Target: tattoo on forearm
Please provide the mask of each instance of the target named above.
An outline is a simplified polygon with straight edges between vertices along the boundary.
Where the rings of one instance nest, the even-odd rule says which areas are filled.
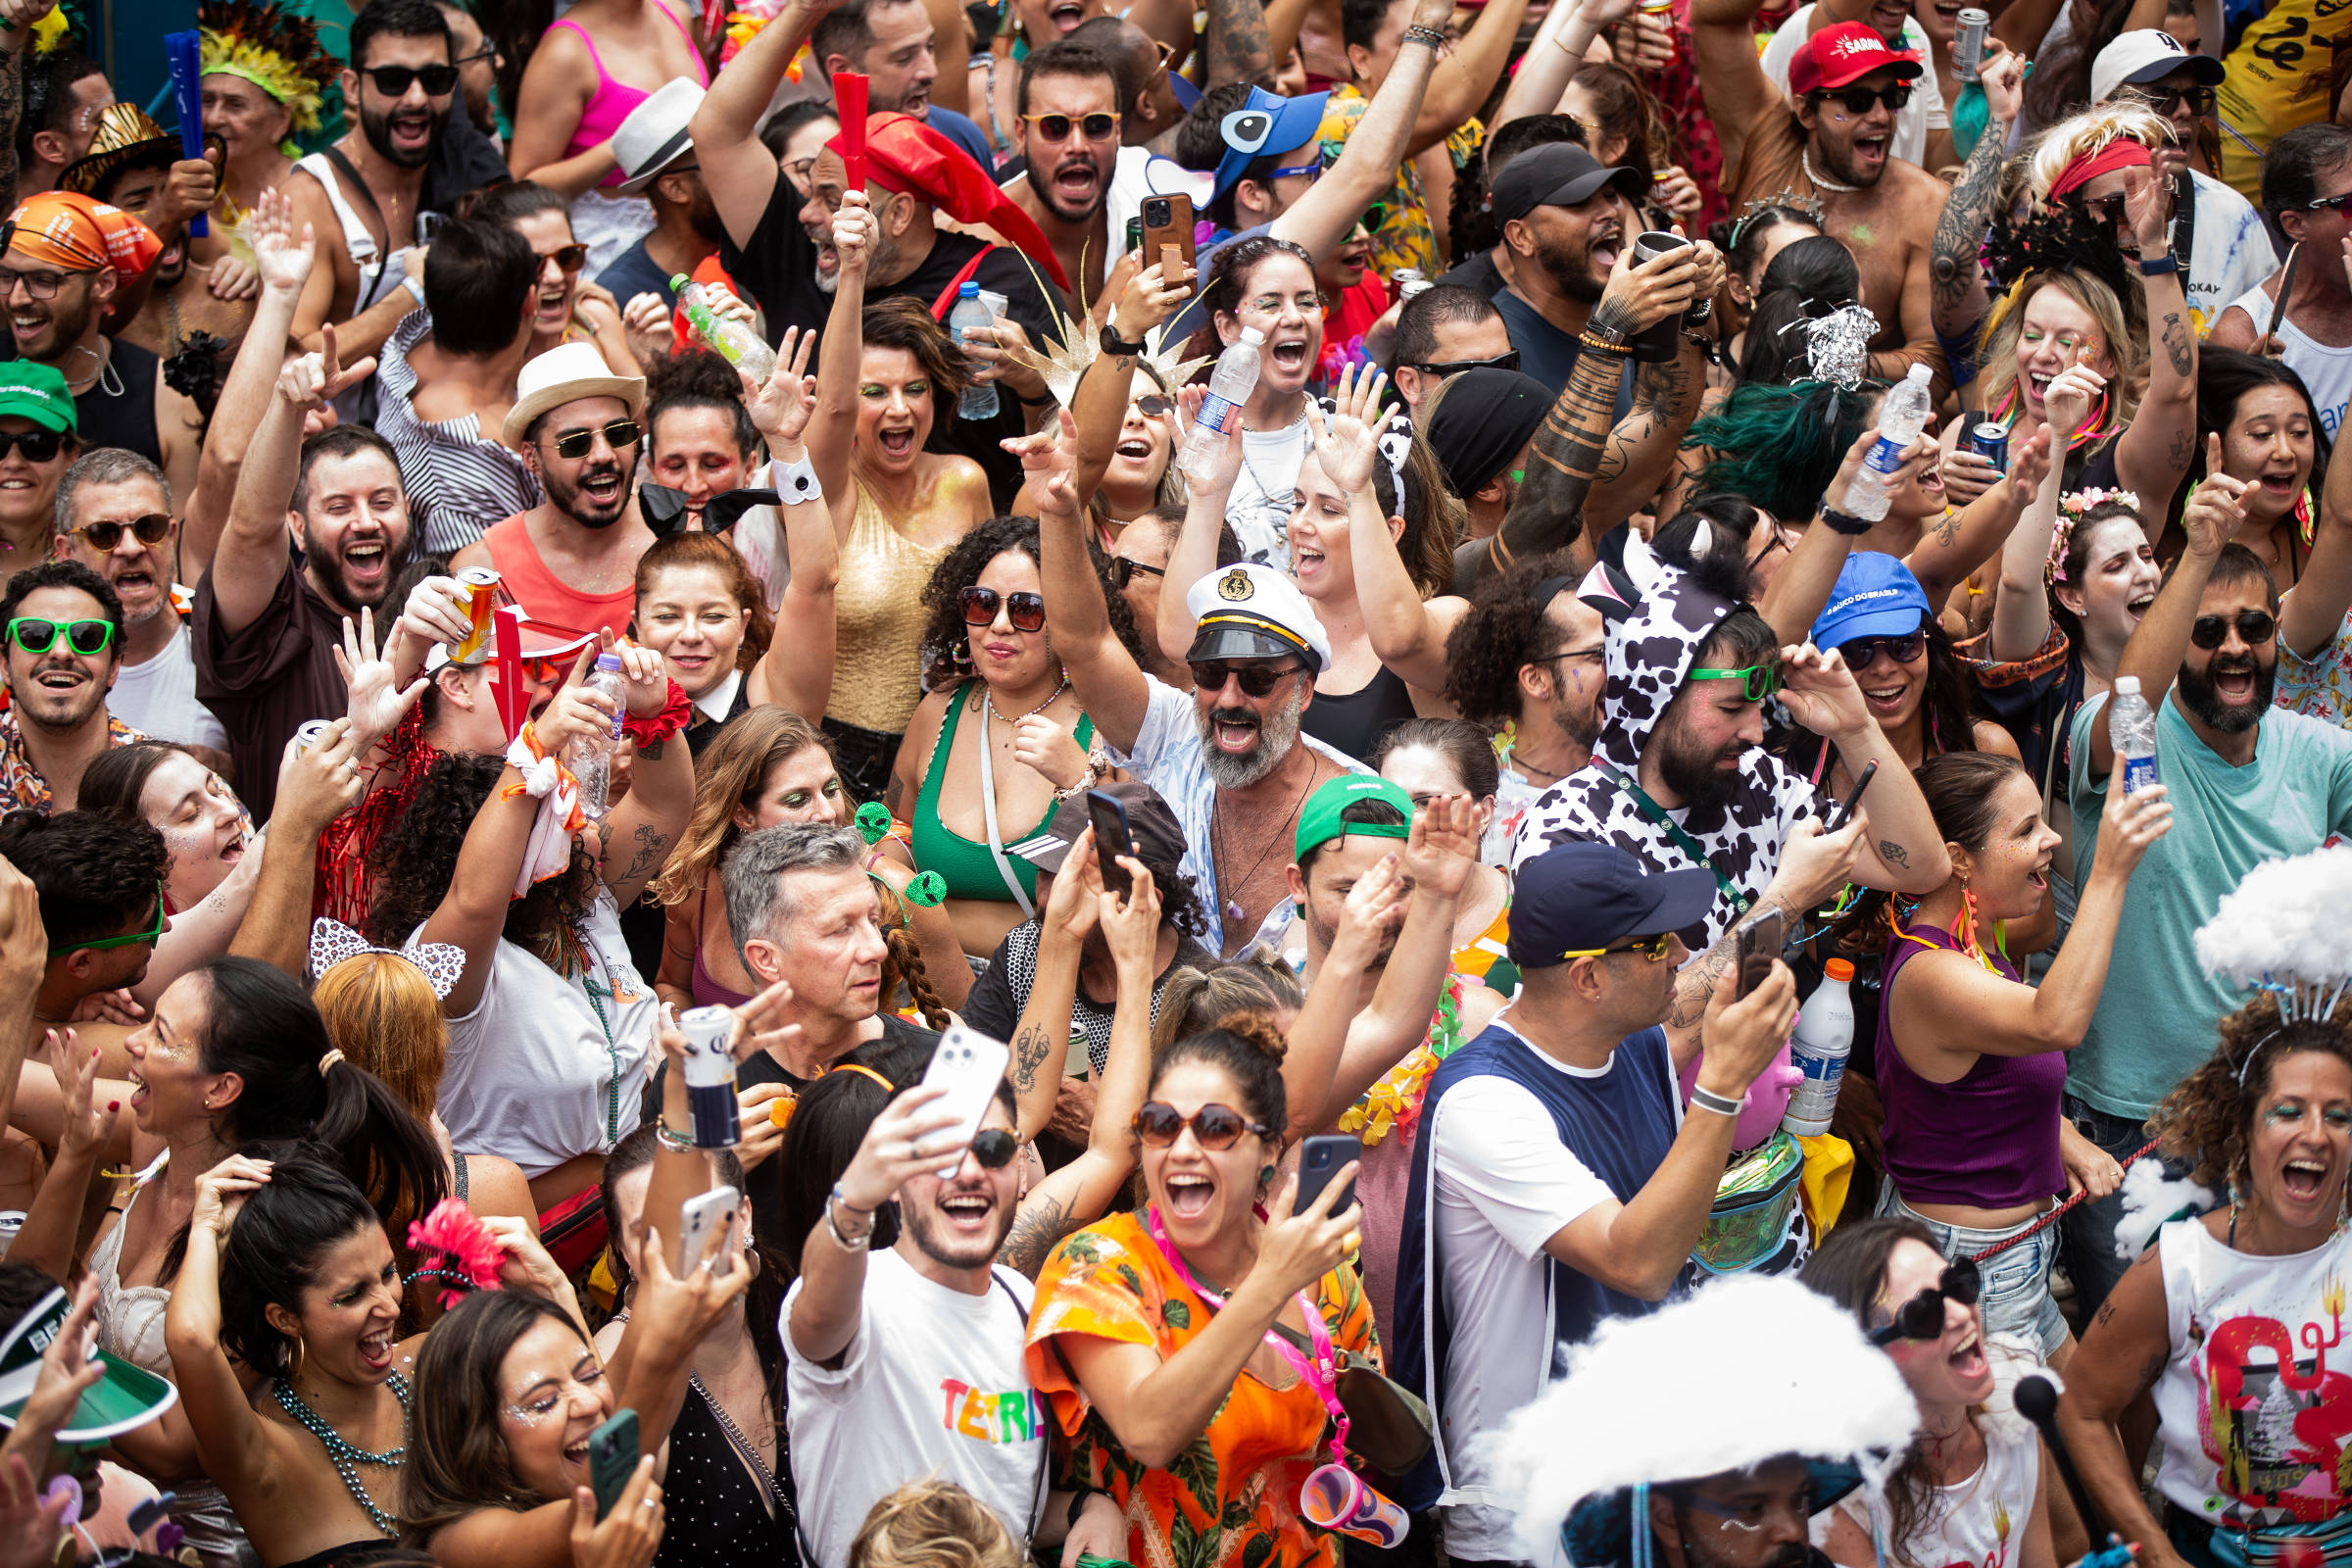
[[[1274,88],[1269,33],[1260,0],[1208,0],[1206,36],[1214,46],[1208,62],[1213,81],[1247,81],[1270,90]]]
[[[623,883],[632,882],[649,875],[660,866],[669,847],[669,836],[652,824],[641,824],[636,828],[633,836],[636,849],[628,867],[618,880]]]
[[[1017,1091],[1025,1094],[1033,1087],[1037,1069],[1048,1055],[1049,1048],[1046,1032],[1042,1027],[1031,1025],[1021,1030],[1014,1044],[1016,1063],[1014,1084]]]
[[[1688,1029],[1699,1023],[1722,976],[1734,959],[1733,939],[1728,931],[1724,939],[1682,971],[1677,980],[1673,1004],[1667,1022],[1671,1028]]]
[[[1908,869],[1908,858],[1906,849],[1898,843],[1888,840],[1880,840],[1877,847],[1880,858],[1886,864]]]
[[[1948,547],[1953,544],[1959,531],[1962,512],[1957,509],[1946,512],[1935,524],[1933,531],[1938,546]]]
[[[2178,472],[2184,471],[2193,459],[2195,447],[2194,438],[2190,430],[2182,429],[2176,432],[2169,446],[2167,456],[2169,465]]]
[[[1938,313],[1960,309],[1982,273],[1978,272],[1980,251],[1996,203],[2006,136],[1989,134],[1980,137],[1938,218],[1931,243],[1932,305]]]
[[[2168,312],[2165,317],[2161,339],[2174,374],[2184,379],[2190,376],[2194,369],[2194,353],[2191,337],[2179,312]]]
[[[1034,1280],[1055,1245],[1082,1226],[1070,1217],[1068,1203],[1041,1195],[1035,1202],[1020,1207],[998,1259]]]

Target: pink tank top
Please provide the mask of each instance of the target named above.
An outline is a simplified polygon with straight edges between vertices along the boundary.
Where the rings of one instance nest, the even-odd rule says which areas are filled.
[[[567,159],[608,142],[632,111],[651,94],[646,91],[617,80],[607,71],[587,29],[568,18],[554,23],[548,30],[567,29],[577,34],[590,56],[598,76],[598,89],[583,108],[575,131],[563,156]],[[667,7],[657,0],[654,8],[686,39],[700,85],[709,86],[709,73],[686,27]],[[617,167],[600,181],[600,186],[618,185],[625,173]]]

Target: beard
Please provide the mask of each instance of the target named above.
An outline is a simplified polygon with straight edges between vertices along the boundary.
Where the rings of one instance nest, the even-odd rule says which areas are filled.
[[[1000,1200],[995,1238],[981,1243],[950,1238],[938,1221],[937,1199],[929,1202],[909,1201],[903,1194],[899,1200],[900,1220],[908,1238],[923,1255],[945,1266],[957,1269],[973,1269],[988,1266],[995,1258],[1010,1229],[1012,1209]],[[938,1197],[943,1198],[953,1189],[942,1183]]]
[[[381,586],[372,590],[356,589],[346,574],[339,555],[313,549],[306,529],[298,541],[303,550],[305,565],[316,572],[329,602],[355,616],[364,609],[381,609],[387,602],[408,557],[409,537],[387,532],[382,540],[388,564]]]
[[[79,341],[91,322],[92,307],[86,284],[77,291],[62,285],[47,309],[51,352],[63,360]],[[69,302],[68,293],[74,295]]]
[[[1545,239],[1538,242],[1535,260],[1570,299],[1589,306],[1598,303],[1605,289],[1605,281],[1595,281],[1592,274],[1592,254],[1594,240],[1589,232],[1582,245]]]
[[[2255,728],[2272,705],[2275,693],[2276,662],[2267,664],[2255,658],[2233,659],[2226,662],[2217,656],[2200,673],[2183,662],[2177,680],[2183,705],[2203,723],[2222,734],[2238,734]],[[2253,703],[2241,708],[2222,702],[2213,678],[2216,673],[2247,673],[2253,674]]]
[[[1874,188],[1884,175],[1888,160],[1883,160],[1874,167],[1862,167],[1855,158],[1850,141],[1840,146],[1824,134],[1817,134],[1816,138],[1826,172],[1838,181],[1863,188]]]
[[[1744,1561],[1719,1547],[1703,1523],[1693,1523],[1686,1512],[1682,1533],[1683,1552],[1689,1568],[1807,1568],[1813,1557],[1805,1544],[1793,1541],[1775,1548],[1759,1561]]]
[[[416,149],[401,149],[393,142],[390,131],[391,112],[372,112],[363,106],[360,113],[363,133],[372,149],[396,167],[406,169],[428,168],[436,158],[446,131],[448,114],[427,114],[428,134],[423,144]]]
[[[1296,743],[1304,703],[1304,692],[1298,692],[1283,707],[1261,721],[1253,710],[1244,708],[1219,708],[1203,712],[1196,708],[1196,723],[1203,745],[1203,764],[1217,788],[1229,790],[1245,789],[1264,779],[1285,760]],[[1250,724],[1258,728],[1257,742],[1249,752],[1237,754],[1224,752],[1215,745],[1215,726],[1219,721]]]
[[[713,202],[706,190],[701,188],[699,182],[696,194],[686,213],[687,222],[699,238],[716,244],[724,238],[724,228]]]
[[[1728,805],[1740,788],[1740,778],[1737,769],[1727,770],[1717,765],[1726,756],[1743,753],[1744,744],[1735,753],[1696,746],[1688,739],[1683,726],[1671,712],[1652,740],[1659,749],[1658,769],[1661,782],[1692,812],[1718,811]]]
[[[1553,723],[1564,735],[1589,752],[1596,744],[1601,728],[1601,706],[1597,701],[1580,707],[1572,694],[1561,688],[1555,679],[1555,692],[1550,707],[1550,715]]]
[[[1040,181],[1033,177],[1030,186],[1043,206],[1059,221],[1070,224],[1089,223],[1103,211],[1106,202],[1108,182],[1102,170],[1090,158],[1064,159],[1055,171],[1075,164],[1095,169],[1097,179],[1092,197],[1080,206],[1066,206],[1060,198],[1054,178]]]
[[[569,477],[543,470],[539,476],[550,502],[563,514],[584,527],[601,530],[618,522],[628,508],[630,467],[616,461],[588,466]],[[619,480],[611,501],[599,501],[586,492],[587,479],[615,473]]]

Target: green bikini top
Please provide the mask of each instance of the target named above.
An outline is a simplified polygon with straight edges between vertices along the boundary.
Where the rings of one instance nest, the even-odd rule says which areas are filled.
[[[938,797],[967,695],[976,682],[967,681],[955,691],[912,813],[910,847],[916,865],[943,876],[948,898],[1014,903],[987,843],[968,839],[947,828],[940,816]],[[1006,858],[1026,896],[1036,899],[1036,867],[1023,858]],[[1004,831],[1004,844],[1017,844],[1043,830],[1057,808],[1052,806],[1035,824],[1018,832]],[[1089,748],[1093,735],[1092,717],[1082,717],[1074,735],[1081,748]]]

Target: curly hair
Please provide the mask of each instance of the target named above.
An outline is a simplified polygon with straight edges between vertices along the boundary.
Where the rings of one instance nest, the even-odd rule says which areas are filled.
[[[668,413],[703,409],[720,414],[730,420],[733,438],[741,456],[748,462],[761,440],[743,400],[740,373],[726,361],[714,353],[705,350],[657,357],[647,368],[645,429],[650,446],[659,446],[661,419]]]
[[[1155,1090],[1168,1072],[1183,1064],[1197,1062],[1223,1070],[1233,1082],[1244,1114],[1273,1129],[1262,1140],[1273,1149],[1287,1142],[1288,1104],[1281,1069],[1288,1044],[1270,1013],[1253,1009],[1229,1012],[1212,1027],[1154,1049],[1151,1068],[1151,1084]]]
[[[2265,990],[2219,1022],[2220,1049],[2177,1085],[2148,1120],[2147,1127],[2168,1159],[2193,1161],[2192,1178],[2210,1188],[2244,1187],[2248,1184],[2248,1148],[2256,1119],[2284,1060],[2307,1051],[2328,1054],[2352,1066],[2352,1023],[2340,1010],[2323,1021],[2306,1018],[2281,1023],[2278,996]],[[2249,1073],[2249,1060],[2261,1056]]]
[[[369,941],[397,949],[440,905],[452,883],[463,845],[477,813],[494,790],[506,764],[502,757],[452,753],[440,755],[417,782],[408,808],[370,850],[368,858],[372,895],[368,920]],[[508,905],[503,936],[553,965],[559,962],[557,937],[591,907],[602,885],[596,860],[576,837],[567,870],[534,885],[527,895]]]
[[[1583,576],[1567,550],[1519,564],[1503,575],[1481,583],[1468,611],[1447,638],[1444,698],[1467,719],[1493,730],[1517,717],[1522,703],[1517,680],[1519,669],[1552,650],[1559,637],[1544,615],[1551,595],[1537,599],[1538,588],[1546,578],[1567,577],[1571,586]]]
[[[1582,127],[1569,115],[1553,114],[1525,116],[1494,128],[1469,166],[1456,173],[1449,202],[1451,248],[1455,258],[1466,261],[1499,243],[1500,233],[1492,212],[1491,185],[1493,174],[1522,152],[1543,145],[1561,142],[1584,147],[1587,139]]]
[[[973,674],[960,596],[998,556],[1014,551],[1042,564],[1039,521],[1036,517],[1004,514],[992,518],[964,534],[942,559],[922,591],[920,603],[928,613],[919,644],[923,686],[926,691],[947,690]],[[1110,584],[1106,558],[1090,539],[1090,553],[1114,635],[1140,664],[1144,661],[1144,644],[1125,597]],[[1051,611],[1046,630],[1048,653],[1052,653]]]
[[[1695,491],[1727,490],[1739,493],[1783,518],[1811,518],[1848,450],[1868,422],[1870,406],[1880,389],[1869,385],[1852,390],[1817,383],[1800,387],[1740,384],[1714,411],[1694,423],[1682,444],[1708,454],[1692,484]]]

